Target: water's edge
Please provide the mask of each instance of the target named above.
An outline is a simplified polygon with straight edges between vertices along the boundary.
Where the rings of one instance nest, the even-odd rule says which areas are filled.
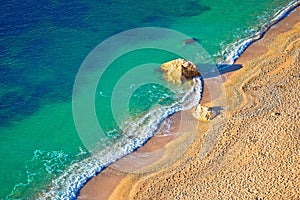
[[[180,100],[168,106],[157,107],[151,110],[143,117],[134,122],[126,134],[108,148],[96,153],[80,162],[75,163],[66,169],[63,174],[53,181],[50,189],[39,195],[38,199],[76,199],[79,191],[86,182],[109,165],[140,147],[148,141],[155,133],[161,123],[168,117],[179,111],[191,109],[199,103],[202,92],[202,77],[195,77],[193,80],[193,84]]]
[[[81,162],[72,164],[64,173],[52,182],[51,188],[47,191],[45,191],[39,195],[38,199],[76,199],[79,191],[84,185],[90,179],[105,168],[117,160],[143,146],[155,133],[161,122],[171,115],[179,111],[194,108],[200,100],[202,89],[202,83],[199,77],[194,79],[194,84],[186,95],[180,101],[168,106],[150,111],[145,117],[136,122],[136,127],[128,134],[109,149],[106,149],[85,159]],[[219,63],[219,68],[223,68],[234,63],[243,52],[253,43],[261,39],[268,30],[283,19],[297,7],[300,5],[300,1],[296,0],[277,12],[269,23],[263,24],[260,31],[249,37],[241,40],[228,46],[222,53],[226,59]],[[147,132],[145,131],[139,131],[142,124],[149,119]]]
[[[242,39],[228,46],[222,53],[224,60],[219,63],[218,64],[220,68],[224,68],[228,66],[228,65],[232,65],[240,56],[251,44],[261,39],[267,31],[287,16],[297,7],[300,5],[300,1],[296,0],[294,0],[285,7],[275,13],[273,19],[267,23],[263,24],[260,30],[253,35],[247,38]]]

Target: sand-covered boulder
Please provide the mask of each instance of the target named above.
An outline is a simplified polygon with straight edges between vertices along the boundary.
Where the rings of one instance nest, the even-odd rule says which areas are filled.
[[[206,107],[199,104],[195,109],[193,112],[193,116],[197,119],[203,121],[209,121],[211,118],[211,110],[210,112],[209,108]]]
[[[200,76],[200,73],[197,68],[195,64],[189,61],[184,60],[184,59],[179,58],[165,63],[161,66],[161,70],[163,71],[165,79],[170,82],[177,83],[182,83],[195,77],[196,76]]]

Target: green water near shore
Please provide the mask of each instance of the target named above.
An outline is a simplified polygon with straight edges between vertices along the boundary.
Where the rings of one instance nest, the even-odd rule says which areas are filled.
[[[34,3],[44,6],[44,10],[24,2],[17,6],[12,2],[7,2],[1,6],[2,19],[8,19],[9,23],[2,21],[0,45],[1,49],[0,82],[0,151],[1,155],[0,164],[0,182],[2,186],[0,193],[0,198],[15,199],[29,199],[42,190],[48,187],[49,183],[65,170],[70,164],[81,160],[89,155],[77,134],[72,115],[72,89],[77,70],[86,56],[98,43],[110,36],[128,29],[149,26],[165,27],[176,30],[198,39],[200,44],[208,51],[216,61],[221,60],[221,51],[230,44],[254,33],[259,29],[260,25],[270,20],[277,9],[287,5],[289,0],[273,0],[261,1],[247,0],[242,2],[237,0],[227,1],[190,1],[168,2],[158,1],[146,3],[137,2],[107,1],[101,2],[89,1],[59,2],[55,1]],[[162,63],[177,57],[175,55],[153,50],[142,50],[134,54],[125,56],[116,61],[104,75],[100,82],[95,96],[96,108],[100,124],[107,132],[115,127],[112,114],[105,111],[110,110],[110,98],[112,89],[118,79],[127,71],[138,64],[154,62]],[[146,87],[138,91],[137,99],[132,99],[131,112],[135,115],[145,112],[145,104],[149,106],[161,100],[153,96],[140,96],[150,89]],[[154,74],[159,75],[159,72],[153,69]],[[165,93],[162,89],[157,95]],[[151,97],[154,101],[146,101]],[[175,44],[180,46],[182,41]],[[22,16],[26,21],[21,21]]]

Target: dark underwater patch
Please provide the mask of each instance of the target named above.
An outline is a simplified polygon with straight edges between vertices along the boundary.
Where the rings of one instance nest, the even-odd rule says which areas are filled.
[[[27,116],[32,114],[37,111],[39,106],[38,101],[38,99],[32,96],[28,91],[26,92],[18,90],[19,91],[14,91],[8,92],[0,97],[0,125],[8,125],[11,120],[18,120],[22,119]]]

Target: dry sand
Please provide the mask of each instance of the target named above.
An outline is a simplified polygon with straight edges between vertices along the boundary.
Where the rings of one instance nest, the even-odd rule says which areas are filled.
[[[300,103],[300,10],[298,7],[293,13],[267,32],[264,38],[253,44],[246,50],[236,63],[242,65],[241,69],[230,74],[223,75],[222,79],[228,79],[224,86],[224,93],[205,102],[217,110],[222,106],[224,110],[214,119],[208,123],[199,123],[190,118],[191,112],[185,112],[173,116],[172,120],[177,122],[180,115],[181,122],[180,127],[175,127],[174,133],[167,136],[156,136],[135,153],[142,155],[153,152],[158,152],[156,160],[144,161],[148,165],[136,171],[125,170],[124,166],[132,161],[132,157],[121,159],[120,163],[108,168],[91,180],[87,184],[81,191],[81,196],[77,199],[199,199],[300,199],[300,111],[298,107]],[[178,129],[186,134],[177,134]]]

